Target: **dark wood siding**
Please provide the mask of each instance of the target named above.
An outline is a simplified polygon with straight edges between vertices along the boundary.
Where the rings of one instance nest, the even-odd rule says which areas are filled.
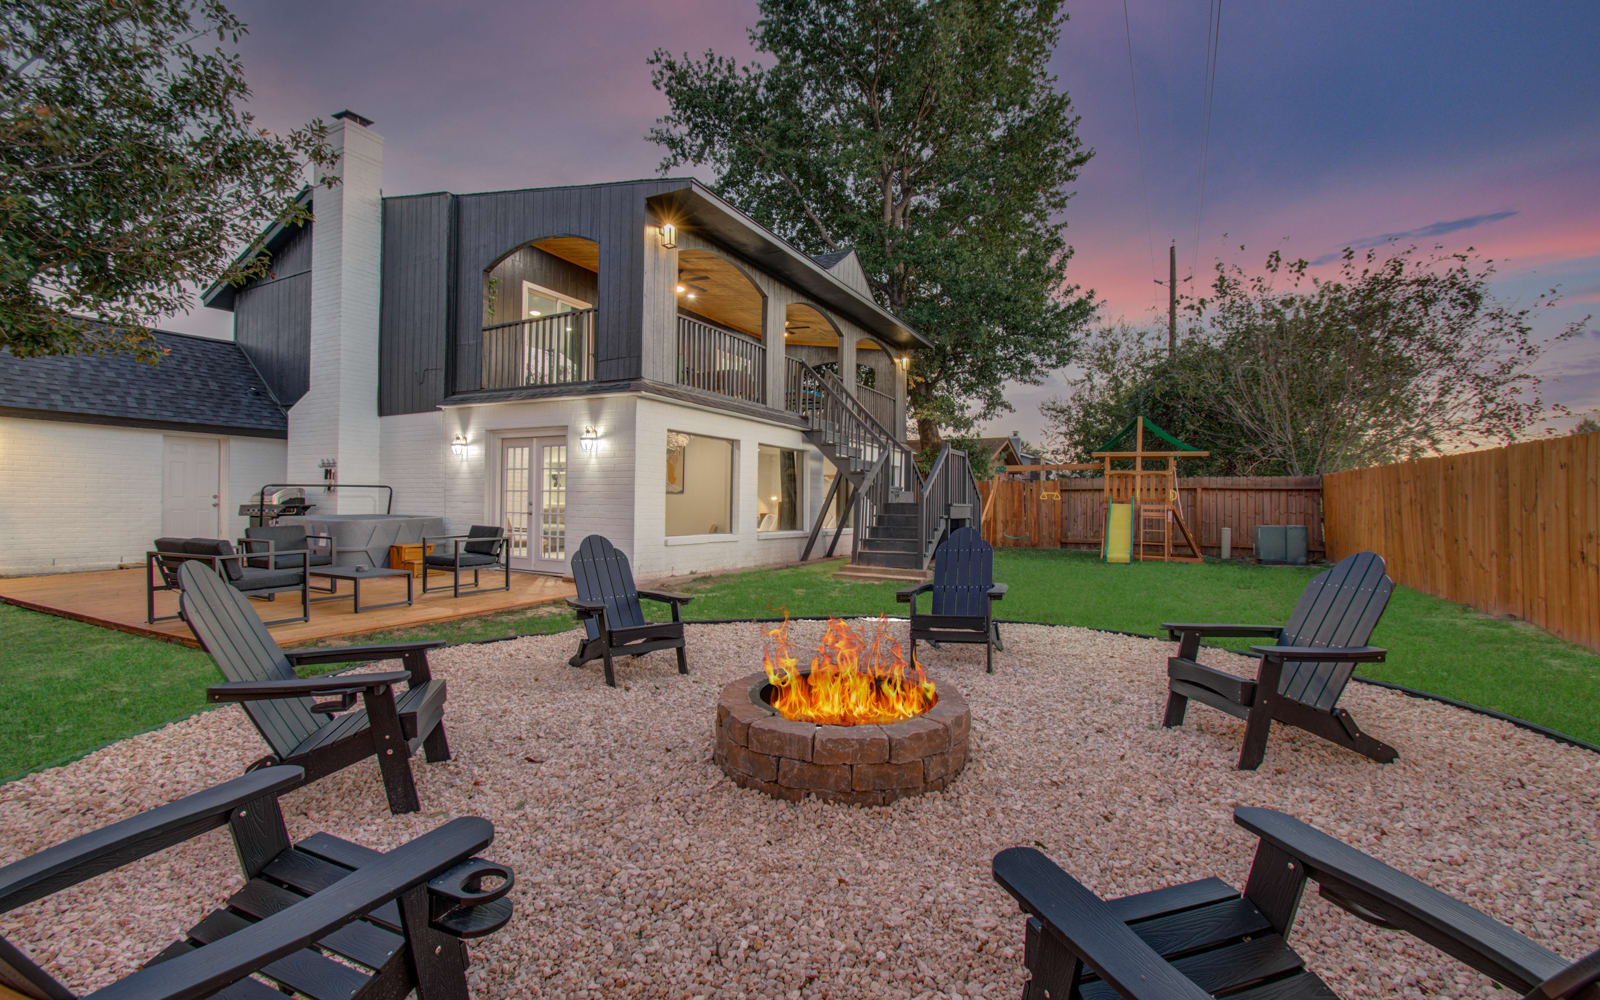
[[[602,381],[636,378],[641,374],[643,308],[644,228],[646,224],[646,199],[660,192],[682,188],[682,182],[667,180],[491,193],[458,197],[459,212],[456,315],[455,392],[477,389],[481,367],[482,292],[486,272],[511,250],[545,237],[563,235],[584,237],[599,243],[599,272],[596,287],[596,378]]]
[[[291,407],[308,389],[311,309],[311,224],[290,231],[271,257],[269,275],[249,282],[235,292],[233,307],[235,339],[259,371],[281,404]]]
[[[445,397],[449,359],[451,296],[449,285],[452,254],[452,195],[442,193],[384,199],[383,208],[378,407],[380,416],[430,411]],[[469,296],[475,305],[479,301],[476,294]]]

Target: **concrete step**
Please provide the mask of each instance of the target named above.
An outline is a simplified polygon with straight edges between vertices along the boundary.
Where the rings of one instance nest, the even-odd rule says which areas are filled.
[[[857,582],[896,582],[911,584],[927,582],[930,578],[930,573],[924,570],[898,567],[876,566],[853,563],[847,565],[834,574],[835,579]]]

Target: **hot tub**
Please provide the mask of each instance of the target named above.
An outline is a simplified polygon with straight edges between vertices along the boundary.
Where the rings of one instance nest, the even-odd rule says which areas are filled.
[[[278,520],[279,524],[303,525],[308,534],[332,537],[335,550],[334,564],[341,565],[388,566],[390,547],[394,545],[419,544],[424,536],[435,537],[446,534],[443,517],[399,514],[312,514],[304,516],[283,517]]]

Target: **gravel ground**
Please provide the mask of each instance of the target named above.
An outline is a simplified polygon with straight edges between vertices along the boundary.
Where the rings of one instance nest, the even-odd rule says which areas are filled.
[[[1195,704],[1183,729],[1158,727],[1169,644],[1060,627],[1010,626],[993,675],[983,674],[981,647],[923,651],[935,682],[958,685],[972,706],[972,756],[950,790],[876,809],[783,802],[734,786],[710,760],[712,716],[720,685],[759,664],[758,625],[691,626],[689,677],[678,676],[670,651],[619,665],[620,690],[604,688],[598,666],[567,668],[572,634],[450,649],[435,655],[435,673],[451,682],[446,718],[455,760],[416,768],[423,812],[390,817],[371,761],[289,794],[284,805],[295,838],[323,829],[383,849],[464,813],[492,818],[498,838],[487,855],[516,869],[516,917],[504,931],[472,946],[475,995],[481,998],[546,997],[1016,997],[1022,978],[1022,918],[988,874],[990,857],[1003,846],[1036,844],[1094,890],[1111,897],[1214,874],[1241,886],[1255,844],[1230,818],[1239,803],[1280,807],[1471,903],[1568,957],[1593,950],[1600,916],[1600,757],[1471,713],[1356,684],[1343,700],[1365,729],[1401,750],[1400,763],[1382,767],[1292,729],[1276,728],[1259,772],[1234,771],[1243,723]],[[234,706],[193,717],[0,787],[0,863],[234,775],[264,751],[241,711]],[[101,985],[165,944],[238,880],[226,835],[220,832],[1,917],[0,931],[81,990]],[[1414,940],[1368,927],[1308,894],[1293,942],[1342,997],[1490,997],[1488,981]],[[1248,673],[1249,661],[1207,651],[1212,662]],[[813,644],[822,624],[797,621],[795,637]]]

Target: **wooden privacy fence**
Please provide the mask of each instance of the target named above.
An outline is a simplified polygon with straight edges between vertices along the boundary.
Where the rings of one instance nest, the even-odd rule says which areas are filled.
[[[1234,554],[1253,554],[1254,528],[1258,525],[1304,525],[1307,529],[1309,556],[1315,559],[1323,556],[1321,477],[1199,477],[1178,479],[1178,491],[1185,519],[1205,555],[1220,555],[1221,528],[1231,527],[1231,543]],[[1102,477],[1038,481],[1000,480],[998,494],[983,523],[984,538],[997,547],[1099,549],[1106,515]],[[990,480],[978,483],[985,502],[996,484]],[[1040,498],[1059,489],[1060,499]]]
[[[1590,433],[1324,476],[1325,514],[1330,558],[1369,548],[1384,555],[1390,575],[1399,583],[1494,614],[1515,614],[1573,642],[1600,650],[1600,433]]]

